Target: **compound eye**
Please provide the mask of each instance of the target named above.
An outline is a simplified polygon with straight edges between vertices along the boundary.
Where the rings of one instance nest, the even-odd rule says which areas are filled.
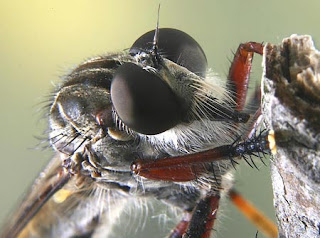
[[[112,81],[111,86],[111,97],[114,108],[117,114],[126,125],[137,132],[150,135],[161,133],[177,125],[181,119],[181,114],[179,111],[179,101],[177,97],[166,83],[157,76],[143,69],[137,65],[132,63],[125,63],[118,68]]]
[[[204,52],[199,44],[189,35],[182,31],[170,28],[159,28],[159,34],[158,47],[160,55],[186,68],[199,76],[204,77],[206,73],[207,69],[207,60]],[[130,50],[130,54],[137,54],[142,51],[150,50],[152,47],[155,30],[148,32],[143,35],[135,41]]]

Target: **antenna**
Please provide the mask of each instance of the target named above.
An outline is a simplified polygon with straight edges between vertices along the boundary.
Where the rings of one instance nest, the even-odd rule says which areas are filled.
[[[153,43],[153,48],[156,49],[158,48],[159,32],[159,23],[160,9],[160,5],[159,3],[158,9],[157,22],[154,36]]]
[[[158,52],[159,33],[159,21],[160,9],[160,5],[159,3],[158,11],[157,22],[154,36],[153,40],[153,44],[152,51],[151,50],[153,57],[153,62],[155,67],[157,68],[159,64],[160,60],[160,56]]]

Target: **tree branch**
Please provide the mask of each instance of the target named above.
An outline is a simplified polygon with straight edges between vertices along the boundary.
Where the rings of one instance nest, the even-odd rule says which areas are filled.
[[[271,168],[271,172],[274,194],[274,202],[280,237],[320,237],[320,132],[320,52],[316,50],[310,36],[303,36],[294,35],[283,40],[282,44],[278,45],[266,44],[264,51],[264,69],[262,87],[263,102],[262,109],[267,127],[274,130],[277,149]]]

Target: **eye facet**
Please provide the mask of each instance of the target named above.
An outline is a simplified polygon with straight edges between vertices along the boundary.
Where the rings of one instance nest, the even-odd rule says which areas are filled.
[[[158,47],[160,55],[186,68],[199,76],[204,77],[206,73],[207,67],[207,60],[204,52],[199,44],[189,35],[179,30],[174,29],[170,28],[159,28],[159,36]],[[146,33],[137,39],[132,46],[130,50],[130,54],[136,54],[142,51],[145,51],[152,48],[155,30]]]
[[[118,68],[111,84],[111,97],[114,108],[116,112],[121,119],[127,126],[140,133],[152,135],[160,133],[171,128],[180,122],[182,117],[180,110],[180,104],[178,99],[169,86],[157,76],[143,69],[137,65],[132,63],[125,63]]]

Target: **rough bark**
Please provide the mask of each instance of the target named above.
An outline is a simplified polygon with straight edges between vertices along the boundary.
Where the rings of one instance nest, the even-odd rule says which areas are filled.
[[[264,69],[262,87],[263,102],[262,109],[267,127],[274,130],[277,151],[274,155],[271,172],[274,194],[274,202],[279,229],[279,237],[313,237],[320,237],[320,139],[320,53],[315,49],[311,36],[303,36],[294,35],[283,40],[282,44],[278,45],[266,44],[264,51]]]

